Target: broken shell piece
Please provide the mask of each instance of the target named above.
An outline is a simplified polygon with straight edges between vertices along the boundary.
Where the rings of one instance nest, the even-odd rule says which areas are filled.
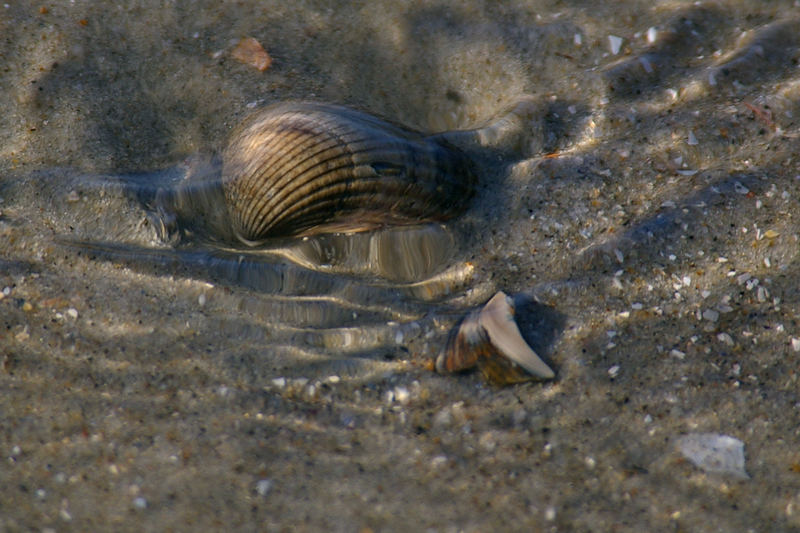
[[[264,72],[272,65],[272,59],[259,41],[252,37],[248,37],[240,40],[240,41],[231,53],[234,58],[243,63]]]
[[[554,378],[555,374],[524,340],[514,318],[513,300],[501,291],[496,294],[483,308],[468,315],[451,331],[445,347],[436,360],[436,371],[441,372],[454,372],[470,369],[477,365],[486,379],[494,384],[505,385],[527,381],[535,378],[548,379]]]

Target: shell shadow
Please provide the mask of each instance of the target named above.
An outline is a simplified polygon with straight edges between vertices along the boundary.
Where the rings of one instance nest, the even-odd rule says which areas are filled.
[[[532,296],[525,293],[520,293],[513,296],[515,308],[515,319],[523,338],[528,344],[545,363],[552,368],[558,368],[552,362],[559,341],[567,323],[567,316],[553,307],[541,303]]]

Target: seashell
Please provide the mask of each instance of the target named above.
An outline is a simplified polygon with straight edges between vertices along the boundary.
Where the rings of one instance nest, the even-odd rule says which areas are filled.
[[[513,300],[501,291],[494,295],[483,308],[472,312],[450,331],[445,348],[438,356],[435,365],[437,371],[441,373],[467,370],[477,366],[487,380],[495,384],[504,385],[528,381],[537,377],[543,379],[551,379],[555,377],[553,370],[542,360],[524,340],[514,319],[514,309]]]
[[[401,225],[446,220],[460,214],[466,207],[474,191],[475,179],[472,163],[464,153],[441,136],[426,136],[355,110],[339,106],[306,102],[286,102],[270,106],[254,114],[235,132],[223,153],[222,186],[235,234],[244,244],[255,245],[274,237],[309,235],[328,232],[357,232],[390,225]]]

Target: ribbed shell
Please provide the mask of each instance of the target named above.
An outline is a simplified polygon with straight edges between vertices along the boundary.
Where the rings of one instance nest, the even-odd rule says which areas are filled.
[[[448,219],[462,212],[473,194],[475,179],[470,160],[458,149],[439,138],[430,138],[355,110],[338,106],[304,102],[288,102],[271,106],[251,116],[238,130],[223,153],[223,186],[235,232],[244,243],[255,244],[272,237],[304,235],[329,231],[359,231],[386,225],[409,224]]]

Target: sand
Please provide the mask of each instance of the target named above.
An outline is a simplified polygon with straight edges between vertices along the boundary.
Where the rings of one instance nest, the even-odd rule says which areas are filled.
[[[786,531],[800,529],[799,260],[800,208],[800,6],[795,2],[351,2],[66,2],[0,4],[0,314],[0,531],[82,531],[282,531]],[[288,243],[289,259],[165,243],[141,203],[118,183],[169,178],[168,172],[221,149],[232,128],[255,108],[289,98],[349,104],[428,133],[490,125],[524,97],[531,103],[521,134],[472,151],[481,170],[479,191],[468,212],[446,226],[362,236],[338,236]],[[429,369],[454,321],[499,290],[530,298],[519,318],[532,346],[556,369],[556,380],[497,388],[477,374],[439,376]],[[678,449],[683,437],[711,432],[743,443],[746,475],[698,467]],[[264,72],[234,58],[234,49],[247,36],[259,40],[273,61]]]

